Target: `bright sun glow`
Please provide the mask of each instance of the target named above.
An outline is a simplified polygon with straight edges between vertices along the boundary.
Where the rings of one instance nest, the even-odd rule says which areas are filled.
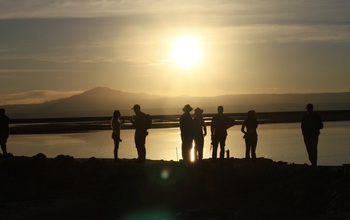
[[[185,68],[190,67],[192,67],[199,63],[200,60],[202,56],[202,53],[199,42],[195,38],[189,37],[182,37],[175,40],[174,41],[172,45],[172,62],[176,64],[177,66]]]

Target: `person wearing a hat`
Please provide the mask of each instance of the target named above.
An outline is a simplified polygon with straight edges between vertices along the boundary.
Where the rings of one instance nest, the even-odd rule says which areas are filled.
[[[188,104],[182,108],[183,113],[180,118],[180,128],[182,144],[182,157],[185,162],[190,162],[191,160],[191,152],[193,140],[193,134],[194,136],[193,129],[193,121],[192,117],[189,113],[194,109]]]
[[[195,148],[194,146],[195,154],[194,159],[200,161],[203,159],[204,138],[206,136],[207,132],[206,126],[203,117],[203,110],[199,108],[196,108],[194,114],[193,122],[194,124],[194,138]]]
[[[149,125],[148,118],[150,118],[150,116],[142,112],[141,109],[140,105],[136,104],[135,104],[132,109],[134,110],[135,116],[130,119],[131,122],[135,128],[135,134],[134,139],[137,150],[138,156],[138,161],[143,163],[146,159],[146,150],[145,146],[146,140],[146,136],[148,135],[148,131],[146,130],[150,127]]]
[[[320,131],[323,127],[323,123],[321,117],[317,113],[313,111],[313,105],[311,104],[307,104],[306,108],[307,112],[304,116],[302,120],[301,127],[302,133],[310,162],[311,162],[312,166],[317,166],[317,155],[318,151],[317,148]]]
[[[211,132],[212,148],[213,146],[212,153],[212,157],[213,161],[216,161],[217,157],[217,150],[220,143],[220,159],[223,159],[225,154],[225,145],[227,134],[227,129],[233,126],[234,126],[235,121],[234,120],[229,118],[223,114],[224,109],[223,106],[218,106],[218,114],[216,115],[212,118],[211,127]]]

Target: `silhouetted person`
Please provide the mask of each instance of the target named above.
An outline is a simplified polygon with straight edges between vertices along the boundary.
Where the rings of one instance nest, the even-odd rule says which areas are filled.
[[[150,128],[151,119],[150,116],[145,114],[146,113],[141,112],[141,108],[139,104],[135,104],[133,108],[135,115],[134,117],[130,119],[131,122],[135,128],[135,134],[134,139],[138,154],[138,161],[143,163],[146,159],[146,150],[145,145],[146,141],[146,137],[148,133],[147,129]]]
[[[212,153],[212,157],[213,161],[215,161],[217,157],[217,152],[218,146],[220,143],[220,158],[223,159],[225,154],[225,145],[227,134],[227,129],[233,126],[234,126],[234,120],[229,118],[223,114],[224,109],[223,106],[219,106],[217,110],[218,110],[218,114],[214,116],[213,116],[211,124],[211,137],[213,149]]]
[[[206,126],[204,121],[202,113],[203,113],[203,110],[199,108],[196,108],[195,111],[193,120],[194,128],[194,135],[195,151],[194,156],[195,154],[195,160],[197,160],[201,161],[203,158],[204,138],[206,136],[207,132]]]
[[[323,127],[323,123],[321,118],[317,113],[313,111],[313,105],[308,103],[306,107],[307,111],[302,120],[301,127],[302,133],[304,138],[304,142],[306,147],[309,159],[312,165],[313,166],[317,166],[317,152],[318,138],[320,133],[320,129],[324,128]]]
[[[9,119],[5,114],[5,110],[4,108],[0,108],[0,143],[3,154],[5,157],[7,154],[7,140],[9,136]]]
[[[182,157],[185,162],[190,162],[191,160],[191,152],[194,134],[193,127],[193,121],[192,117],[189,113],[194,109],[189,105],[188,104],[183,107],[182,111],[185,112],[181,115],[180,120],[180,126],[182,145]]]
[[[123,123],[120,118],[121,116],[121,114],[119,110],[115,110],[113,113],[113,116],[111,120],[111,127],[113,130],[112,134],[112,138],[114,142],[114,160],[118,160],[118,155],[119,143],[122,141],[120,137],[120,132],[122,123]]]
[[[245,143],[246,145],[246,150],[245,157],[248,161],[251,157],[255,162],[256,158],[257,136],[258,138],[257,131],[258,123],[256,117],[256,113],[254,110],[250,110],[247,114],[247,118],[244,121],[242,125],[241,130],[244,134]]]

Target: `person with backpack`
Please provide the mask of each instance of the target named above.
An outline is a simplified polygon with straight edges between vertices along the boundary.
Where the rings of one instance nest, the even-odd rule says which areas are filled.
[[[218,112],[217,114],[213,116],[211,124],[211,129],[212,151],[212,160],[216,162],[217,156],[217,150],[220,143],[220,159],[224,159],[225,153],[225,149],[227,133],[227,129],[233,126],[234,126],[235,122],[234,120],[229,118],[225,115],[223,113],[224,109],[223,106],[218,106],[217,110]]]
[[[135,114],[130,120],[135,129],[135,134],[134,139],[138,155],[138,161],[143,163],[146,159],[146,150],[145,146],[146,140],[146,136],[148,135],[148,131],[147,130],[151,127],[151,123],[152,121],[151,116],[142,112],[141,109],[140,105],[136,104],[135,104],[132,109],[134,110]]]

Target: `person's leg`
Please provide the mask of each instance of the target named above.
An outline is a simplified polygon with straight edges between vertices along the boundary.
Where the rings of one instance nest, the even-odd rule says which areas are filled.
[[[313,166],[317,166],[318,148],[317,150],[318,140],[318,136],[314,136],[310,138],[310,161],[312,165]]]
[[[304,141],[308,155],[309,160],[313,166],[313,151],[312,147],[313,149],[312,137],[308,136],[304,136]]]
[[[217,151],[219,142],[217,138],[214,138],[212,141],[212,159],[215,160],[217,159]]]
[[[191,157],[190,153],[191,155],[192,141],[193,141],[192,138],[186,136],[182,136],[182,157],[185,162],[189,162],[191,158],[190,155]]]
[[[202,136],[199,141],[198,148],[199,148],[198,151],[198,159],[201,160],[203,159],[203,155],[204,141],[204,137]]]
[[[197,149],[196,150],[196,157],[197,155],[196,159],[201,160],[203,159],[203,155],[204,141],[204,137],[202,136],[197,138],[197,142],[196,145],[195,145]]]
[[[225,136],[221,138],[220,141],[220,159],[224,159],[225,153],[225,148],[226,136]]]
[[[5,138],[1,138],[0,141],[1,148],[3,153],[3,155],[7,155],[7,147],[6,142],[7,144],[7,139]]]
[[[186,154],[187,154],[186,156],[187,160],[185,161],[190,162],[191,162],[191,153],[193,142],[193,138],[189,137],[188,138],[186,146]]]
[[[119,140],[115,139],[113,139],[114,141],[114,159],[117,160],[118,158],[118,154],[119,144]]]
[[[146,151],[145,147],[146,135],[145,135],[141,133],[141,134],[136,132],[135,137],[135,144],[137,149],[138,155],[138,160],[143,161],[146,159]]]
[[[245,155],[245,159],[248,160],[250,159],[250,145],[251,147],[249,138],[245,138],[246,150]]]
[[[194,159],[195,161],[199,159],[200,143],[200,139],[197,137],[195,137],[194,142],[195,146],[194,147]]]
[[[140,140],[140,146],[141,158],[142,160],[146,160],[146,149],[145,145],[146,141],[146,135],[141,135]]]
[[[182,140],[181,145],[181,152],[182,158],[184,161],[186,157],[185,153],[186,149],[186,140],[185,136],[181,134],[181,142]]]
[[[256,160],[256,152],[257,142],[257,138],[254,137],[252,140],[251,147],[251,156],[254,161]]]

